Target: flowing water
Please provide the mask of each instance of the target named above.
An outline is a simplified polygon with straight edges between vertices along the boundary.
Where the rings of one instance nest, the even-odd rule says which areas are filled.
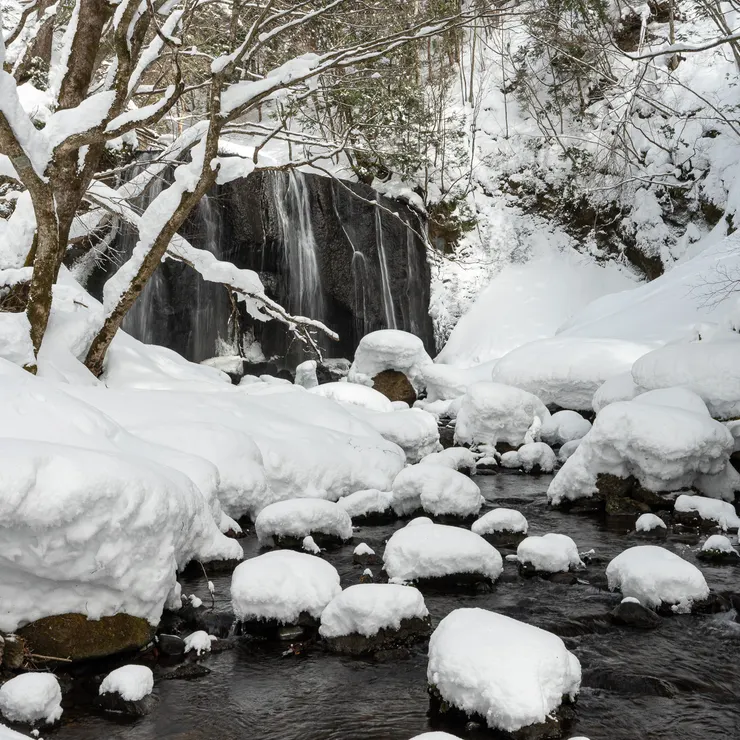
[[[375,220],[376,242],[380,268],[382,299],[383,310],[384,314],[385,328],[392,329],[398,329],[396,319],[393,298],[390,281],[389,271],[385,248],[382,225],[382,220],[380,207],[375,205]]]
[[[490,595],[426,595],[426,602],[435,623],[456,607],[475,606],[497,611],[560,634],[582,663],[584,677],[575,721],[568,736],[585,736],[593,740],[737,740],[740,736],[740,625],[734,621],[734,612],[707,616],[666,617],[657,631],[645,632],[610,625],[604,616],[621,598],[602,589],[605,564],[625,548],[642,542],[625,533],[608,529],[595,520],[557,512],[548,508],[544,494],[550,479],[503,474],[476,478],[490,506],[505,506],[523,511],[529,522],[531,535],[558,531],[574,538],[582,552],[593,549],[600,560],[583,574],[583,583],[567,586],[543,580],[519,578],[515,565],[506,561],[503,575]],[[149,716],[124,723],[67,708],[62,728],[49,736],[59,740],[207,740],[404,740],[431,729],[426,690],[426,645],[421,643],[408,656],[380,662],[328,655],[315,646],[302,656],[281,657],[282,645],[242,641],[235,649],[209,656],[202,661],[212,673],[191,681],[162,681],[157,684],[158,707]],[[339,569],[344,587],[357,583],[363,568],[352,563],[352,548],[363,540],[380,554],[385,540],[400,524],[363,528],[355,534],[354,542],[326,556]],[[738,589],[738,567],[700,565],[711,587],[719,591]],[[214,578],[218,610],[228,610],[229,576]],[[203,577],[184,580],[183,593],[196,593],[209,602]],[[696,545],[669,540],[665,545],[693,562]],[[254,534],[243,540],[247,558],[259,553]],[[476,738],[485,736],[474,730],[454,732],[461,737]]]

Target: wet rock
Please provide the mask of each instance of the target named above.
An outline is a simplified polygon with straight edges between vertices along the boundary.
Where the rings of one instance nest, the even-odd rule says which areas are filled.
[[[417,399],[416,392],[405,374],[395,370],[384,370],[373,377],[373,388],[385,396],[392,401],[401,401],[406,403],[411,407]]]
[[[456,446],[454,438],[455,430],[455,425],[453,420],[443,417],[439,419],[438,426],[439,436],[440,442],[443,448],[446,449]],[[478,469],[478,472],[482,472],[482,474],[486,474],[486,472]]]
[[[141,717],[150,713],[157,706],[157,699],[154,695],[149,695],[137,701],[128,701],[124,699],[119,695],[114,693],[107,693],[97,697],[95,704],[96,706],[104,711],[117,713],[133,717]]]
[[[211,670],[202,664],[194,662],[189,662],[180,665],[172,670],[159,674],[158,677],[162,680],[188,680],[200,678],[210,674]]]
[[[563,585],[574,585],[579,582],[577,576],[571,572],[559,572],[561,573],[542,574],[540,575],[551,582]]]
[[[185,652],[185,641],[181,638],[177,636],[168,634],[161,634],[157,636],[157,644],[160,654],[170,657],[177,657],[184,656]]]
[[[55,658],[65,658],[74,661],[98,658],[140,649],[153,640],[155,630],[145,619],[124,614],[119,614],[91,621],[81,614],[72,613],[47,617],[31,623],[20,629],[19,633],[27,643],[31,652]]]
[[[382,651],[395,650],[428,638],[432,631],[431,618],[428,616],[424,618],[401,619],[399,629],[382,628],[374,635],[368,637],[357,633],[337,637],[325,638],[324,642],[330,651],[357,656],[374,654]]]
[[[647,630],[657,628],[662,621],[660,616],[655,612],[636,601],[624,600],[608,614],[609,617],[614,624],[632,627],[638,629],[643,629]]]
[[[286,624],[275,619],[245,620],[236,622],[234,634],[243,636],[248,635],[273,640],[294,639],[285,635],[297,634],[300,629],[301,636],[314,636],[318,630],[319,621],[306,612],[302,612],[295,623]]]
[[[5,634],[0,637],[0,665],[4,668],[11,671],[20,669],[23,665],[25,657],[25,644],[23,640],[20,636],[13,634]]]
[[[204,631],[219,638],[224,638],[230,635],[235,619],[233,612],[215,612],[203,606],[195,607],[191,605],[187,605],[174,614],[179,621],[179,628],[185,627],[190,631]],[[170,623],[169,617],[166,623]]]

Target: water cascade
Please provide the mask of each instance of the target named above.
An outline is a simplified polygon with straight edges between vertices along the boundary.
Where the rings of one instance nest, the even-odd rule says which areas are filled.
[[[396,320],[391,287],[389,275],[388,262],[386,255],[383,233],[383,225],[380,206],[376,202],[375,209],[375,232],[378,258],[379,260],[383,309],[385,324],[384,328],[397,329],[398,327]],[[376,200],[378,195],[376,192]]]

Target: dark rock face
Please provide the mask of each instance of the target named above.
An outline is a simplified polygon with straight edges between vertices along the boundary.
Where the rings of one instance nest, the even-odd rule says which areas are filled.
[[[650,609],[637,602],[622,602],[609,613],[610,620],[615,624],[627,626],[639,629],[654,629],[658,627],[662,621],[660,616]]]
[[[369,637],[356,633],[339,637],[325,638],[325,644],[332,651],[356,656],[372,654],[388,650],[393,650],[427,638],[431,633],[431,617],[422,618],[402,619],[398,629],[384,628],[380,629],[378,633]]]
[[[373,379],[373,388],[385,396],[392,401],[401,401],[406,403],[411,407],[417,398],[415,390],[404,373],[393,370],[386,370],[377,374]]]

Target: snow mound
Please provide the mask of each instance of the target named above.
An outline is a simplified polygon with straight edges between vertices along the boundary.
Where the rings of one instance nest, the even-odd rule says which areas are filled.
[[[722,531],[736,531],[740,526],[740,519],[737,515],[734,507],[731,503],[701,496],[681,494],[674,503],[674,511],[681,513],[695,513],[703,520],[715,522]]]
[[[554,414],[544,422],[540,430],[540,436],[542,441],[552,446],[559,446],[571,441],[581,439],[591,430],[591,423],[576,412],[569,410],[563,410]]]
[[[738,555],[728,537],[716,534],[708,537],[701,547],[701,552],[717,552]]]
[[[632,475],[647,489],[660,492],[692,487],[714,486],[720,495],[729,496],[736,484],[729,468],[729,457],[734,445],[732,435],[723,425],[706,416],[679,408],[630,401],[611,403],[597,415],[591,431],[581,441],[577,449],[566,461],[549,486],[548,499],[553,504],[590,496],[596,492],[596,482],[598,474],[611,474],[624,479]]]
[[[367,637],[375,635],[382,629],[399,629],[403,620],[416,618],[423,619],[429,615],[421,592],[410,586],[394,584],[358,584],[345,589],[328,604],[321,616],[320,635],[325,638],[338,637],[357,633]]]
[[[471,530],[475,533],[482,536],[488,534],[499,532],[514,532],[526,534],[528,530],[528,524],[526,519],[522,513],[516,510],[507,508],[497,508],[488,512],[473,523]]]
[[[709,412],[705,403],[697,394],[692,391],[685,388],[674,387],[642,392],[633,399],[635,403],[643,403],[682,409],[705,416],[709,416]]]
[[[476,383],[490,380],[490,375],[494,362],[490,362],[464,369],[446,364],[434,364],[424,369],[424,379],[427,391],[427,401],[432,403],[452,400],[465,394],[470,386]]]
[[[375,551],[366,543],[363,542],[356,546],[353,551],[353,555],[360,556],[368,556],[375,555]]]
[[[491,377],[494,382],[516,386],[537,396],[546,405],[554,404],[564,409],[580,411],[591,409],[593,396],[600,386],[610,377],[630,370],[634,362],[651,348],[644,345],[618,340],[559,336],[530,343],[512,351],[500,359],[493,368]]]
[[[459,740],[459,738],[448,733],[444,732],[435,731],[421,734],[414,737],[409,740]]]
[[[279,550],[266,553],[239,564],[232,574],[231,589],[231,599],[235,615],[240,621],[274,620],[284,624],[294,624],[303,612],[318,620],[327,604],[341,591],[339,574],[333,566],[321,558],[288,550]]]
[[[573,441],[565,443],[558,452],[558,461],[563,464],[578,448],[580,446],[581,440],[573,440]]]
[[[49,724],[56,722],[62,716],[62,709],[61,705],[62,695],[59,683],[55,675],[50,673],[25,673],[10,679],[0,686],[0,713],[7,721],[31,724],[42,722]]]
[[[543,442],[535,442],[522,445],[518,450],[504,453],[501,457],[501,465],[506,468],[521,469],[528,473],[536,470],[545,473],[551,472],[554,468],[556,464],[557,458],[551,447]]]
[[[451,515],[465,517],[477,514],[484,502],[477,485],[468,477],[448,467],[431,464],[418,464],[407,467],[399,473],[393,483],[392,505],[399,515],[407,515],[420,508],[433,516]]]
[[[388,541],[383,556],[384,568],[390,579],[403,582],[461,574],[478,574],[495,581],[503,570],[502,558],[496,549],[480,536],[462,528],[436,524],[414,520],[405,527],[395,532]]]
[[[499,383],[481,382],[471,386],[462,398],[455,431],[455,442],[470,445],[488,444],[494,446],[501,442],[516,446],[523,444],[528,431],[537,417],[541,423],[550,418],[550,414],[540,399],[528,392],[512,386]]]
[[[433,453],[425,456],[420,462],[424,464],[432,464],[446,466],[458,471],[470,474],[474,473],[476,468],[476,459],[472,452],[468,449],[463,447],[450,447],[439,452]]]
[[[443,700],[468,714],[483,717],[490,728],[513,732],[530,725],[544,722],[558,709],[564,698],[575,699],[581,684],[581,668],[578,659],[568,651],[560,638],[548,632],[497,613],[477,608],[466,608],[453,611],[441,621],[430,639],[427,679]]]
[[[340,381],[323,384],[310,389],[311,393],[342,403],[378,412],[392,412],[393,408],[391,401],[384,395],[370,387],[353,382]]]
[[[655,609],[662,604],[677,607],[676,611],[688,611],[694,602],[706,599],[710,593],[702,572],[693,565],[667,549],[655,546],[644,545],[630,548],[621,553],[610,562],[606,570],[609,590],[619,590],[625,596],[636,598],[645,606]]]
[[[194,651],[198,657],[199,656],[206,652],[210,652],[212,648],[212,643],[218,639],[215,636],[209,635],[206,631],[200,630],[195,632],[194,632],[184,638],[185,646],[185,654]]]
[[[394,370],[405,374],[417,393],[424,389],[424,369],[433,364],[424,347],[422,340],[414,335],[401,330],[385,329],[366,334],[359,342],[348,376],[350,382],[371,386],[376,375],[386,370]]]
[[[302,498],[276,502],[265,507],[256,518],[255,529],[260,544],[274,544],[274,537],[289,537],[302,539],[309,535],[321,534],[335,537],[344,541],[352,538],[352,520],[345,509],[335,503],[321,499]]]
[[[137,702],[152,693],[154,682],[152,670],[146,666],[138,665],[124,665],[108,674],[102,682],[99,688],[99,695],[110,693],[117,694],[125,701]]]
[[[635,524],[635,530],[638,532],[648,532],[657,529],[667,529],[666,525],[662,519],[656,515],[651,513],[646,513],[639,516]]]
[[[517,548],[517,560],[521,565],[528,566],[537,572],[550,573],[565,572],[582,566],[576,543],[566,535],[554,533],[549,533],[542,536],[530,536],[523,540]]]
[[[358,491],[340,499],[337,503],[351,518],[359,517],[363,517],[374,514],[381,515],[388,513],[391,508],[393,492],[382,492],[376,489],[368,489],[370,490]]]
[[[603,408],[612,403],[619,401],[628,401],[633,399],[640,393],[640,389],[635,385],[631,371],[612,376],[604,382],[593,395],[592,404],[593,411],[598,414]]]
[[[314,360],[307,360],[297,365],[295,373],[295,384],[304,388],[309,389],[315,388],[319,385],[317,377],[317,367],[318,363]]]

